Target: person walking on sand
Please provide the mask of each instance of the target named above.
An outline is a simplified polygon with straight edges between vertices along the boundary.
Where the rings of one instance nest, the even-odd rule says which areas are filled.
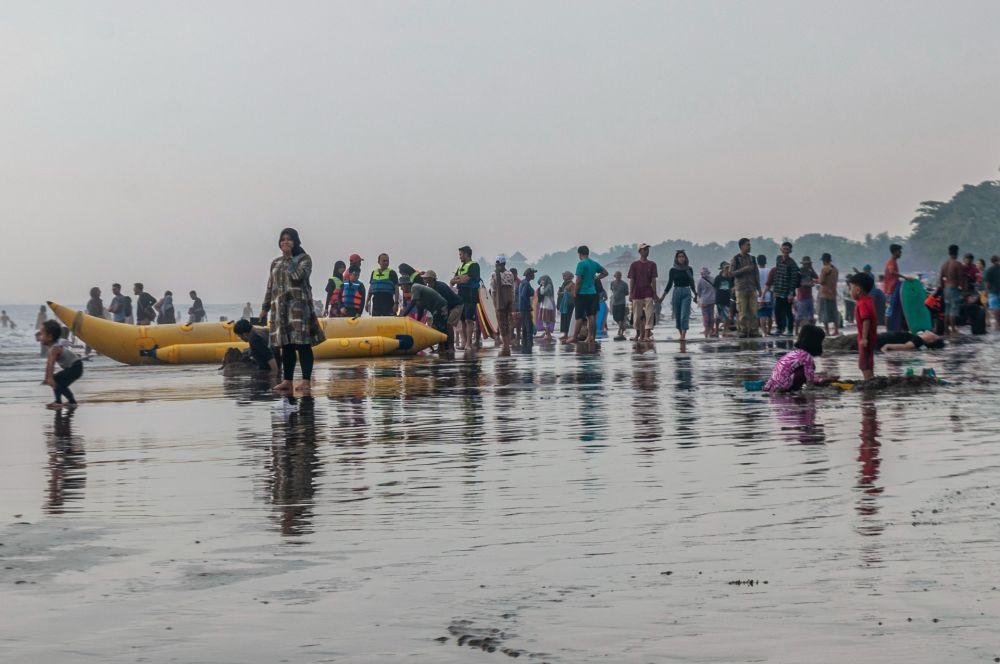
[[[692,269],[684,250],[677,250],[673,265],[669,271],[667,284],[663,293],[658,299],[661,303],[672,289],[674,290],[671,300],[671,307],[675,325],[682,343],[686,340],[686,335],[689,328],[691,304],[698,302],[696,287]]]
[[[596,343],[596,318],[599,306],[597,282],[608,276],[607,270],[591,258],[589,248],[585,245],[580,245],[578,249],[578,261],[575,272],[575,290],[576,294],[575,311],[575,322],[572,336],[563,342],[572,344],[577,342],[581,328],[585,323],[587,327],[587,335],[585,343],[592,344]]]
[[[627,275],[629,283],[629,295],[632,305],[633,325],[635,329],[634,341],[651,341],[655,322],[654,313],[656,299],[656,281],[658,276],[656,262],[648,260],[650,245],[641,242],[638,246],[639,259],[631,263]]]
[[[241,319],[250,320],[253,316],[253,309],[251,303],[247,302],[244,306],[242,312]]]
[[[480,265],[472,259],[472,248],[466,244],[458,249],[460,264],[449,284],[457,287],[463,303],[462,320],[459,329],[460,333],[456,346],[456,350],[472,349],[474,345],[474,336],[477,325],[477,306],[479,302],[479,292],[481,277]]]
[[[800,274],[799,266],[791,256],[793,246],[791,242],[786,241],[781,244],[780,252],[773,270],[772,291],[774,298],[774,309],[777,337],[786,334],[791,335],[794,324],[793,306],[796,290],[799,286]]]
[[[312,260],[302,247],[298,232],[290,227],[280,231],[278,245],[282,254],[272,261],[260,316],[261,321],[268,321],[272,348],[281,348],[282,381],[274,387],[275,391],[290,394],[293,390],[293,378],[297,358],[301,368],[304,393],[309,394],[314,357],[312,348],[326,339],[314,309],[310,279],[312,268]]]
[[[738,325],[739,336],[745,338],[759,336],[757,316],[757,298],[761,291],[760,278],[757,262],[754,256],[750,256],[751,244],[749,238],[741,238],[738,243],[739,252],[733,259],[730,267],[734,281],[734,288],[737,311],[739,316]]]
[[[818,297],[819,321],[823,326],[825,334],[830,337],[835,337],[839,335],[839,313],[837,305],[837,286],[839,279],[839,270],[833,265],[831,253],[823,253],[821,257],[822,266],[818,278]],[[833,329],[832,335],[829,328],[832,323]]]

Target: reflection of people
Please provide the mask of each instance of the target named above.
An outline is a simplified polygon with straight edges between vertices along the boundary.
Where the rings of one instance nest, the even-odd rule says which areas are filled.
[[[862,463],[858,486],[866,489],[866,493],[880,493],[881,489],[873,487],[878,478],[880,462],[879,455],[880,442],[878,438],[879,434],[879,425],[875,403],[870,397],[866,397],[861,404],[861,425],[860,436],[861,442],[858,460]]]
[[[318,461],[316,450],[316,429],[314,401],[311,397],[297,399],[297,410],[282,418],[276,418],[273,424],[272,465],[270,477],[272,503],[277,508],[280,531],[285,536],[299,536],[311,532],[312,510],[311,506],[315,490],[314,476]]]
[[[80,440],[73,435],[72,422],[75,413],[72,409],[67,411],[55,412],[51,431],[48,436],[47,444],[49,460],[49,479],[48,494],[44,510],[54,514],[62,513],[64,504],[68,501],[79,500],[86,482],[85,470],[86,466],[84,449]]]
[[[815,398],[801,393],[781,393],[773,396],[770,400],[775,408],[775,417],[782,425],[782,431],[799,443],[807,445],[822,444],[825,440],[825,431],[823,425],[817,422],[817,409]]]

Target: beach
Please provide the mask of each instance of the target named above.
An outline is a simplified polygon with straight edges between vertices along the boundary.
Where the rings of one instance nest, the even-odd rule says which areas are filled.
[[[914,662],[991,661],[1000,654],[997,528],[1000,458],[995,433],[1000,362],[994,334],[934,352],[879,356],[880,375],[933,367],[949,386],[875,393],[813,389],[794,397],[745,392],[741,381],[763,378],[790,342],[722,340],[688,344],[658,343],[640,354],[632,344],[603,341],[595,353],[538,342],[531,353],[500,357],[491,349],[451,357],[395,357],[317,363],[313,397],[291,413],[260,379],[221,375],[215,367],[128,367],[97,357],[74,388],[82,404],[75,413],[45,411],[48,390],[39,384],[42,364],[22,338],[3,338],[0,414],[4,432],[0,466],[1,658],[4,662],[249,662],[410,661],[471,662],[507,656],[547,662],[774,661],[842,662],[862,657]],[[856,355],[819,357],[819,370],[856,378]]]

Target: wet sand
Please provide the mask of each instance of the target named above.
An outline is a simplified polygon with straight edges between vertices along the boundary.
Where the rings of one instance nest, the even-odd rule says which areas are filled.
[[[999,351],[995,337],[946,350],[878,358],[880,374],[933,367],[951,386],[871,394],[822,390],[792,398],[744,392],[740,381],[764,378],[783,344],[712,343],[655,345],[639,355],[629,343],[604,341],[596,354],[539,343],[531,354],[499,359],[492,349],[454,359],[419,358],[319,364],[314,394],[296,414],[283,413],[265,383],[246,376],[223,377],[212,367],[130,368],[95,359],[75,390],[84,405],[72,415],[48,412],[34,359],[5,370],[0,383],[0,505],[2,662],[262,662],[500,661],[512,656],[538,662],[841,662],[865,659],[899,662],[992,662],[1000,653],[1000,525]],[[819,361],[821,370],[858,378],[853,355],[832,355]]]

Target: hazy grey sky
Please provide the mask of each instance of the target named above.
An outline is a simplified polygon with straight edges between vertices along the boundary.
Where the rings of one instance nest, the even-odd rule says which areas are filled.
[[[147,2],[5,2],[0,13],[0,172],[4,253],[0,266],[0,302],[84,301],[89,286],[143,280],[153,292],[199,290],[207,301],[259,300],[281,226],[296,225],[316,262],[320,284],[334,261],[357,249],[369,260],[382,249],[419,267],[454,268],[456,246],[469,242],[479,255],[521,249],[531,257],[585,241],[593,246],[681,237],[707,242],[752,234],[795,235],[818,230],[859,237],[868,231],[904,232],[919,200],[947,197],[963,183],[996,177],[1000,139],[1000,2],[565,2]]]

